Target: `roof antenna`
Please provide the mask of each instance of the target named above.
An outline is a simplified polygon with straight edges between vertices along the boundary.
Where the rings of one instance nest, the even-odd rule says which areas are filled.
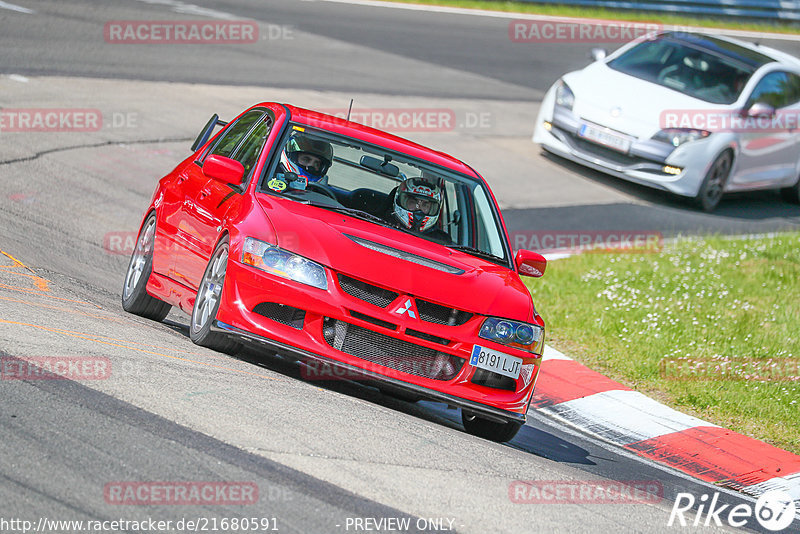
[[[353,103],[354,99],[351,98],[346,121],[348,122],[350,121],[350,117],[353,105]]]

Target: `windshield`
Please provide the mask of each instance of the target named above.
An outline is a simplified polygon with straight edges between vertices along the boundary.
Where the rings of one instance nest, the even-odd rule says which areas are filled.
[[[292,125],[280,148],[280,155],[262,179],[261,190],[296,201],[339,212],[377,224],[394,228],[504,265],[508,264],[508,254],[496,208],[484,184],[478,180],[421,160],[350,138],[300,125]]]
[[[747,81],[755,70],[752,66],[698,47],[694,47],[679,41],[667,38],[662,38],[641,43],[607,63],[610,68],[669,88],[710,103],[721,104],[731,104],[737,100]]]

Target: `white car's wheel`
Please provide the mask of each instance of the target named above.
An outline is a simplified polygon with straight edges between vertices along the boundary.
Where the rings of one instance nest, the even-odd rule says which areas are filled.
[[[732,168],[733,158],[731,152],[727,150],[719,155],[708,170],[700,189],[695,199],[696,204],[704,211],[711,212],[716,208],[722,197]]]

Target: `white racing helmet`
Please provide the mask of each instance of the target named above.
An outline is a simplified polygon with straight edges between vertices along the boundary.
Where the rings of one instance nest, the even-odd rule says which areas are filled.
[[[438,184],[430,182],[419,177],[407,179],[400,184],[395,195],[393,211],[398,220],[407,228],[422,232],[433,228],[439,217],[442,197],[441,188]]]

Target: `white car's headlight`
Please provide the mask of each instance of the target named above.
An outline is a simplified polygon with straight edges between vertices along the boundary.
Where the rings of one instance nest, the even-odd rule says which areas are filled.
[[[684,143],[689,142],[708,137],[712,133],[708,131],[695,129],[674,128],[676,129],[665,129],[660,131],[653,136],[652,139],[670,144],[676,147]]]
[[[276,246],[250,237],[245,237],[242,258],[243,263],[282,277],[320,289],[327,290],[327,279],[325,269],[322,265],[296,254],[284,250]]]
[[[479,337],[536,354],[541,354],[544,347],[544,330],[541,326],[505,319],[493,317],[488,317],[484,321],[479,332]]]
[[[567,84],[563,81],[559,81],[556,89],[555,98],[556,105],[571,110],[574,104],[574,94]]]

